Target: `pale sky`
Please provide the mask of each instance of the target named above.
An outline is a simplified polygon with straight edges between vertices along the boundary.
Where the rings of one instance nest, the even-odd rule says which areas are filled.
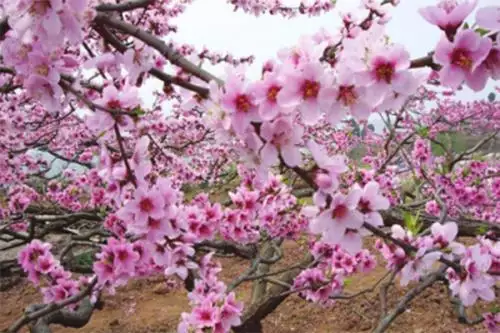
[[[338,0],[335,10],[316,17],[301,16],[291,19],[285,19],[280,16],[263,15],[259,17],[247,14],[240,10],[234,13],[232,5],[228,4],[226,0],[198,0],[187,6],[187,11],[173,22],[178,25],[178,32],[171,37],[177,42],[184,42],[200,48],[206,46],[213,50],[230,52],[236,57],[254,55],[257,59],[251,68],[256,79],[260,72],[260,65],[268,59],[275,58],[278,50],[284,47],[290,47],[296,44],[301,35],[310,35],[317,32],[322,28],[334,32],[338,31],[340,20],[339,12],[344,12],[357,7],[360,0]],[[413,58],[424,56],[435,47],[440,37],[440,32],[438,28],[426,22],[417,12],[418,8],[436,4],[437,0],[402,0],[399,5],[390,9],[392,19],[387,26],[387,31],[392,41],[404,44]],[[491,5],[498,4],[498,0],[479,0],[478,8]],[[490,81],[486,90],[479,94],[482,98],[493,90],[494,84]],[[465,99],[473,99],[478,97],[470,91],[461,93]],[[284,3],[292,6],[300,2],[296,0],[283,0]],[[474,13],[469,16],[468,21],[472,22],[474,18]]]

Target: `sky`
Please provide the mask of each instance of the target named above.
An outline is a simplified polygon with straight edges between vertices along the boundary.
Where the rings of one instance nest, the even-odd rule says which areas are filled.
[[[301,35],[311,35],[323,28],[336,33],[341,22],[339,14],[356,8],[360,4],[360,0],[338,0],[334,10],[316,17],[301,16],[291,19],[285,19],[280,16],[263,15],[259,17],[247,14],[240,10],[235,13],[232,5],[228,4],[226,0],[198,0],[190,4],[182,15],[174,21],[179,29],[173,40],[177,42],[184,42],[200,48],[206,46],[215,51],[229,51],[236,57],[253,55],[257,58],[251,69],[255,78],[259,75],[260,65],[268,59],[275,58],[278,50],[295,45]],[[387,31],[392,41],[405,45],[412,58],[424,56],[435,47],[441,35],[438,28],[428,23],[418,14],[417,10],[422,7],[436,4],[437,0],[402,0],[399,5],[390,9],[392,19],[387,26]],[[459,96],[467,100],[477,99],[479,94],[466,90]],[[479,0],[477,8],[498,4],[498,0]],[[487,89],[481,93],[479,97],[484,97],[493,90],[494,84],[490,82]],[[296,5],[301,1],[295,0],[282,0],[284,4]],[[474,13],[468,17],[468,21],[473,21]]]

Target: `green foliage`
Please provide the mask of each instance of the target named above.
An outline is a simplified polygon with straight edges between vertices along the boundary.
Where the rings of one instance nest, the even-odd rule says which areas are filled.
[[[478,235],[485,235],[488,231],[489,230],[488,226],[484,225],[477,227],[477,231]]]
[[[92,265],[94,261],[94,255],[92,251],[88,251],[75,256],[76,263],[81,266],[92,266]]]
[[[429,133],[429,127],[424,127],[426,126],[422,127],[421,127],[417,129],[417,133],[423,138],[427,138]]]
[[[417,235],[420,233],[423,226],[422,225],[419,221],[419,213],[418,211],[416,216],[413,215],[409,212],[404,212],[403,215],[404,222],[406,227],[413,235]]]
[[[500,306],[498,304],[494,304],[494,306],[493,304],[490,310],[490,312],[494,314],[499,313],[500,313]]]
[[[298,201],[297,201],[300,206],[310,205],[314,204],[313,203],[312,197],[302,197],[304,198],[299,198]]]
[[[134,115],[138,117],[143,115],[147,113],[139,106],[135,107],[132,111],[132,115]]]
[[[482,28],[478,28],[474,30],[476,31],[475,32],[479,33],[482,37],[483,36],[490,32],[489,30]]]
[[[436,140],[443,144],[444,146],[449,148],[452,152],[459,153],[464,151],[468,148],[467,141],[467,135],[459,132],[445,132],[437,134]],[[442,146],[441,146],[433,142],[431,144],[432,151],[435,156],[442,156],[446,153]]]

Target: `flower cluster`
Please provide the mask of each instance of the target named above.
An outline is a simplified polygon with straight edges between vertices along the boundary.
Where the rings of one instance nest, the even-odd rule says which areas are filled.
[[[212,262],[213,252],[203,257],[200,264],[200,279],[195,280],[195,286],[193,291],[188,294],[192,309],[191,313],[182,313],[181,317],[181,321],[178,328],[178,332],[190,332],[192,329],[197,330],[210,329],[214,332],[229,332],[231,328],[241,324],[241,316],[243,308],[243,304],[236,300],[234,292],[227,293],[227,288],[224,283],[218,280],[217,275],[221,269],[220,265]]]

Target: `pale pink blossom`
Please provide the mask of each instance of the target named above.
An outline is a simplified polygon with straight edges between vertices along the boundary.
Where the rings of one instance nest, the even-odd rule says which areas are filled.
[[[492,46],[491,40],[486,37],[482,37],[473,30],[462,30],[456,36],[454,41],[450,42],[447,38],[443,37],[438,44],[434,56],[434,61],[443,66],[439,73],[442,84],[451,88],[455,89],[465,80],[468,86],[475,90],[479,85],[476,81],[481,79],[480,76],[474,75],[474,71],[478,68],[488,55]]]
[[[331,101],[335,98],[333,88],[333,80],[331,76],[326,74],[325,70],[321,64],[316,62],[311,62],[303,65],[302,70],[298,71],[292,68],[285,69],[283,73],[286,84],[280,91],[277,96],[278,105],[284,108],[298,108],[306,125],[312,125],[317,123],[321,116],[321,111],[328,112],[330,105],[332,105]]]
[[[322,212],[314,219],[310,222],[310,229],[313,233],[322,235],[322,240],[327,243],[336,244],[343,242],[345,237],[348,243],[352,242],[356,245],[360,244],[361,238],[356,233],[363,223],[363,215],[356,209],[362,194],[362,190],[354,188],[346,195],[339,193],[333,196],[330,207]],[[349,232],[350,229],[355,232]]]
[[[432,24],[437,25],[441,30],[445,31],[447,35],[452,36],[460,26],[468,15],[474,10],[478,2],[477,0],[468,1],[470,0],[463,1],[457,0],[440,0],[437,6],[429,6],[419,9],[419,12],[425,20]]]
[[[282,116],[270,122],[263,122],[261,129],[261,136],[266,142],[261,151],[262,159],[266,165],[275,165],[278,161],[278,155],[280,154],[286,164],[290,167],[294,167],[300,164],[302,160],[298,145],[302,142],[303,128],[299,125],[293,125],[293,122],[291,118]]]

